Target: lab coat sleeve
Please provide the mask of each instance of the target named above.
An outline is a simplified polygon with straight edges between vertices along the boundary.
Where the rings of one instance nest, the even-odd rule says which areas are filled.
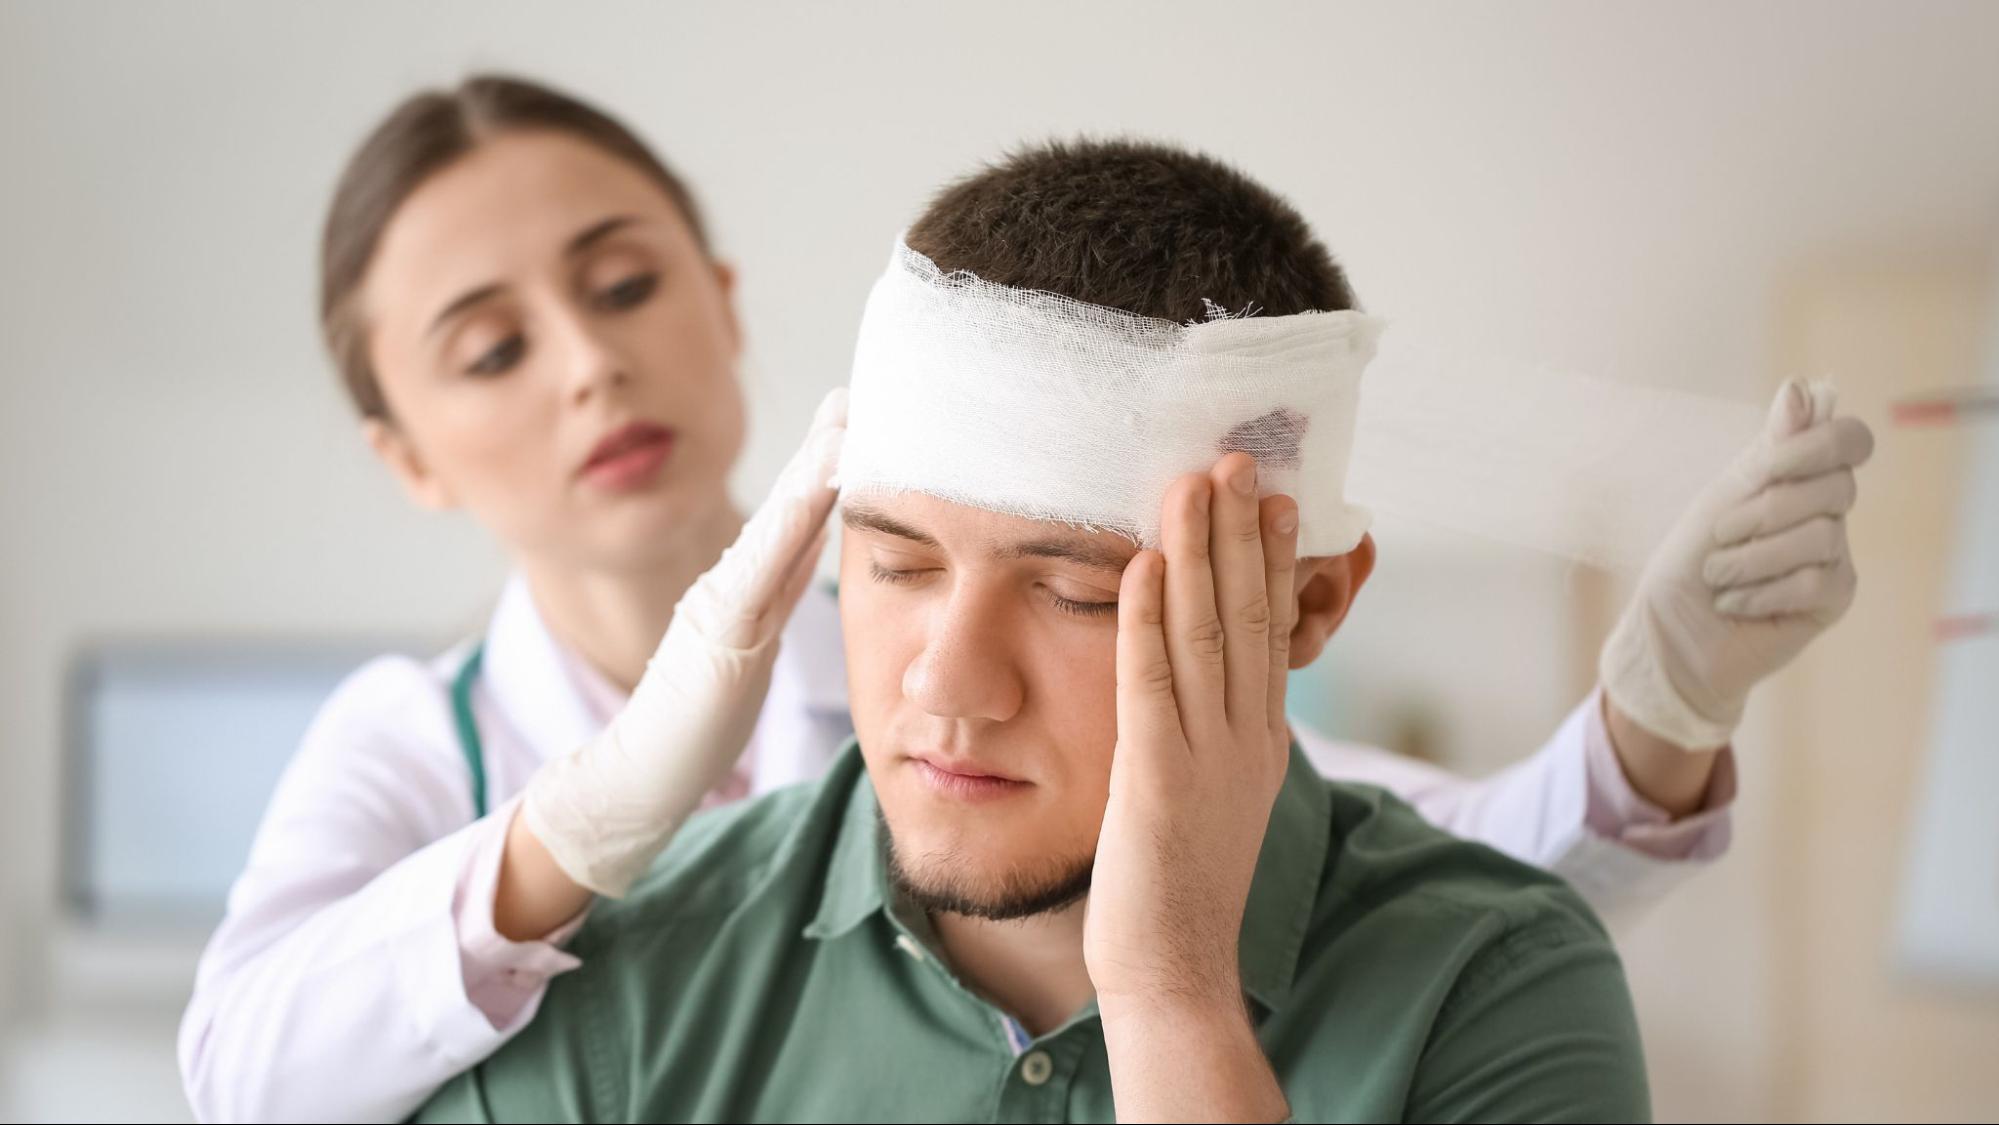
[[[1563,876],[1613,926],[1629,925],[1688,876],[1726,852],[1731,836],[1730,811],[1736,785],[1732,749],[1722,751],[1700,811],[1676,821],[1633,790],[1616,758],[1601,711],[1600,693],[1592,692],[1534,755],[1485,778],[1470,779],[1375,748],[1338,742],[1293,724],[1302,748],[1326,776],[1381,785],[1408,802],[1432,824]]]
[[[204,953],[179,1039],[179,1059],[190,1104],[203,1120],[396,1121],[407,1117],[438,1085],[487,1056],[532,1017],[544,980],[575,961],[544,943],[510,943],[465,932],[467,891],[484,886],[490,915],[490,880],[481,860],[495,870],[512,803],[474,822],[466,768],[456,748],[441,688],[421,664],[382,659],[351,676],[320,713],[274,794],[244,872],[232,890],[226,917]],[[471,995],[475,987],[503,1018],[497,1021]],[[511,988],[492,986],[512,971]]]

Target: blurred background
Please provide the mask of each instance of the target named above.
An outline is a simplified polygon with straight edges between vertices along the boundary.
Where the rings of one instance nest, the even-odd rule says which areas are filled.
[[[481,628],[505,571],[497,549],[465,521],[416,513],[369,454],[317,339],[313,285],[318,228],[336,170],[379,115],[411,90],[493,67],[555,82],[621,115],[691,179],[741,280],[753,425],[737,495],[760,497],[823,389],[843,381],[866,288],[929,191],[1018,140],[1128,131],[1209,149],[1290,197],[1344,261],[1369,309],[1454,346],[1629,382],[1760,404],[1784,376],[1831,376],[1880,441],[1851,524],[1862,595],[1845,622],[1759,696],[1737,746],[1742,779],[1733,852],[1619,937],[1637,996],[1660,1120],[1989,1120],[1999,1108],[1999,410],[1898,425],[1896,404],[1998,388],[1999,5],[1976,3],[1091,4],[821,5],[12,3],[0,4],[0,1011],[0,1114],[37,1120],[184,1120],[172,1038],[198,953],[272,784],[315,705],[346,670],[385,648],[428,654]],[[1298,711],[1327,729],[1485,773],[1534,750],[1593,682],[1595,654],[1630,578],[1385,521],[1377,575],[1328,657],[1299,678]]]

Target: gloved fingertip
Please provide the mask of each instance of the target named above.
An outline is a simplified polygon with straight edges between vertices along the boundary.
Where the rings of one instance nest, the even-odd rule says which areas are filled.
[[[816,409],[812,424],[814,429],[831,425],[845,425],[849,403],[849,391],[847,387],[841,386],[828,391]]]
[[[1747,595],[1739,590],[1727,590],[1716,595],[1713,605],[1716,612],[1726,616],[1741,616],[1747,607]]]
[[[1774,439],[1782,439],[1807,428],[1812,418],[1812,403],[1810,394],[1797,379],[1786,379],[1777,391],[1766,424],[1767,434]]]

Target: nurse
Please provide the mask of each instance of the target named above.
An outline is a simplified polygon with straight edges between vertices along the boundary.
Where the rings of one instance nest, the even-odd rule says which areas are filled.
[[[731,269],[716,256],[687,185],[619,122],[536,83],[489,76],[408,98],[362,143],[336,187],[322,241],[322,328],[368,443],[418,506],[468,512],[504,544],[514,569],[483,632],[429,661],[384,656],[357,670],[323,706],[273,797],[225,919],[203,955],[178,1054],[189,1099],[204,1120],[401,1120],[448,1078],[483,1059],[532,1019],[549,978],[579,963],[562,948],[597,890],[612,892],[695,804],[724,802],[816,776],[851,731],[833,597],[808,582],[831,492],[824,484],[842,421],[834,398],[766,504],[747,524],[725,489],[746,428]],[[1658,898],[1687,871],[1726,849],[1733,771],[1727,747],[1666,753],[1627,730],[1614,740],[1600,695],[1592,693],[1538,753],[1495,777],[1472,782],[1377,751],[1298,732],[1320,770],[1393,788],[1436,823],[1558,871],[1610,915]],[[594,815],[623,801],[656,810],[650,826]],[[542,803],[517,816],[538,776]]]

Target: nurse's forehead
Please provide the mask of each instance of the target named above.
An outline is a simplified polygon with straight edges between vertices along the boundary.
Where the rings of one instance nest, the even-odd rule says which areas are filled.
[[[840,513],[844,526],[955,554],[975,552],[1002,559],[1052,558],[1111,573],[1121,573],[1137,550],[1131,540],[1114,533],[1085,531],[1066,524],[998,513],[918,493],[844,499]]]

